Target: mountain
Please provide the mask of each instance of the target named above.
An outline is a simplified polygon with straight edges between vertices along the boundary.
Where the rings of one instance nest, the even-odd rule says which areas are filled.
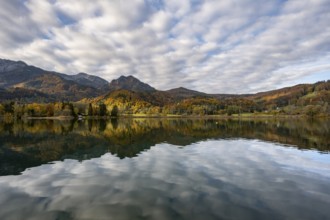
[[[213,97],[215,96],[204,93],[187,89],[182,87],[165,91],[160,91],[132,76],[121,76],[117,79],[112,80],[110,83],[102,78],[84,73],[80,73],[76,75],[69,75],[46,70],[33,66],[28,65],[21,61],[15,61],[0,59],[0,87],[7,89],[16,89],[16,92],[9,91],[5,94],[3,93],[2,98],[7,97],[8,99],[15,98],[15,94],[21,101],[25,96],[17,91],[24,91],[30,94],[36,94],[37,91],[39,95],[34,96],[37,101],[39,96],[44,100],[48,96],[50,100],[58,100],[77,101],[84,98],[91,98],[101,96],[105,96],[112,92],[120,90],[125,90],[139,94],[140,99],[145,99],[151,103],[160,105],[189,98],[200,97]]]
[[[29,66],[23,62],[21,61],[13,61],[0,59],[0,87],[4,88],[8,88],[13,87],[17,84],[21,83],[39,76],[42,75],[43,71],[42,69],[31,66]]]
[[[118,90],[114,90],[107,93],[101,96],[95,98],[82,100],[82,102],[100,103],[101,102],[105,104],[111,104],[111,105],[116,103],[119,105],[123,105],[121,104],[128,105],[139,105],[139,104],[151,106],[162,106],[175,102],[175,99],[165,92],[156,90],[151,92],[137,92],[129,90],[120,89]]]
[[[177,99],[181,100],[182,99],[197,97],[211,97],[211,95],[204,93],[192,90],[187,89],[183,87],[178,87],[180,88],[177,88],[165,91],[167,93],[174,98]]]
[[[66,80],[56,74],[48,73],[44,73],[38,77],[31,79],[19,84],[14,85],[15,88],[23,88],[27,89],[36,90],[44,93],[49,95],[53,95],[59,98],[59,100],[72,101],[77,101],[86,97],[95,97],[102,94],[102,92],[90,86],[85,86],[70,80]]]
[[[68,80],[71,80],[76,82],[79,84],[92,87],[98,89],[106,86],[109,85],[109,82],[100,77],[83,73],[79,73],[75,75],[68,75],[62,74],[62,77]]]
[[[131,76],[121,76],[117,79],[111,81],[108,87],[110,91],[121,90],[128,90],[136,92],[155,92],[156,90],[156,89],[147,84],[142,82],[136,78],[130,75]]]
[[[44,70],[40,68],[29,65],[21,61],[15,61],[0,59],[0,101],[41,102],[70,101],[74,102],[79,100],[84,104],[93,104],[93,107],[104,104],[108,110],[116,106],[124,114],[160,114],[192,114],[196,115],[211,114],[237,114],[243,112],[249,113],[254,112],[268,112],[292,114],[308,114],[313,115],[317,112],[327,115],[330,115],[330,80],[311,84],[303,84],[285,88],[253,94],[234,95],[232,94],[209,94],[181,87],[164,91],[160,91],[132,76],[121,76],[117,79],[113,80],[109,83],[102,78],[84,73],[80,73],[76,75],[70,75]],[[97,108],[92,111],[98,112]]]
[[[44,70],[40,68],[28,65],[21,61],[15,61],[0,59],[0,87],[7,90],[17,88],[34,91],[45,94],[45,96],[54,97],[56,100],[75,101],[88,97],[89,98],[101,95],[104,92],[99,88],[108,84],[107,81],[99,77],[82,73],[75,75],[68,75],[60,73]],[[11,95],[6,94],[10,97],[14,94],[11,92]],[[49,101],[54,99],[52,97]]]
[[[283,88],[249,95],[246,98],[262,104],[268,108],[275,106],[279,107],[283,107],[289,105],[296,105],[300,106],[311,105],[322,105],[330,103],[330,80],[327,81],[319,82],[312,84],[301,84],[290,87]]]
[[[6,89],[0,88],[0,102],[4,102],[9,100],[11,101],[28,102],[26,103],[39,102],[51,102],[56,101],[56,97],[52,95],[45,94],[45,93],[34,90],[29,89],[19,88]]]
[[[2,59],[0,59],[0,72],[7,72],[11,71],[27,66],[27,64],[21,61],[14,61]]]

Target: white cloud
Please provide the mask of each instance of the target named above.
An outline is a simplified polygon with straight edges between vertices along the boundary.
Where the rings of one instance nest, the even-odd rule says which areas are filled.
[[[319,72],[330,71],[328,64],[320,65],[320,61],[328,58],[330,50],[330,28],[328,24],[330,17],[330,5],[327,0],[285,1],[252,1],[248,0],[218,1],[185,0],[181,1],[149,1],[137,0],[128,2],[116,0],[112,1],[97,0],[92,2],[85,0],[59,1],[15,0],[3,2],[0,11],[0,24],[2,28],[0,35],[0,57],[17,60],[23,60],[33,65],[70,74],[82,72],[98,75],[110,80],[124,74],[131,74],[159,89],[168,89],[181,86],[212,93],[244,93],[271,89],[294,84],[304,77],[310,77]]]
[[[53,26],[57,26],[59,24],[54,7],[50,2],[45,1],[33,0],[28,0],[30,1],[26,1],[25,5],[29,11],[29,16],[35,24],[39,27],[44,30],[48,30],[49,29]]]

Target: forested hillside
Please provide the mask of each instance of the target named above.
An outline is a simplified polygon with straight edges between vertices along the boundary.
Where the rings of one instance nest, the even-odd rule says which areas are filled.
[[[113,80],[109,83],[101,78],[83,73],[71,76],[64,74],[47,71],[26,64],[20,61],[0,60],[0,116],[19,118],[24,117],[47,117],[62,116],[79,117],[88,116],[93,117],[100,116],[104,117],[109,116],[194,116],[214,115],[229,116],[235,115],[240,116],[294,115],[304,115],[312,117],[330,115],[330,81],[324,81],[313,84],[303,84],[271,91],[252,94],[237,95],[233,94],[208,94],[180,87],[165,91],[160,91],[132,76],[123,76]]]

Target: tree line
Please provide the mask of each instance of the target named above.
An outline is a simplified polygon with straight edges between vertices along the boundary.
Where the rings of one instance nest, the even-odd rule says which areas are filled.
[[[327,101],[322,104],[290,105],[278,107],[268,106],[249,99],[231,99],[222,101],[212,98],[193,98],[161,106],[153,105],[145,101],[123,102],[119,100],[114,100],[103,102],[74,102],[34,103],[26,104],[15,102],[6,102],[0,104],[0,116],[8,118],[47,117],[114,117],[132,115],[161,116],[177,115],[186,116],[224,115],[227,116],[246,114],[261,114],[278,115],[282,114],[287,115],[305,115],[313,117],[323,115],[330,116],[330,107]]]
[[[194,97],[183,99],[172,99],[159,93],[155,94],[149,93],[138,93],[126,90],[118,90],[103,96],[92,99],[84,99],[78,102],[67,102],[63,101],[59,102],[46,103],[41,101],[34,103],[24,103],[20,101],[5,101],[0,104],[0,116],[8,118],[41,117],[111,117],[116,117],[126,115],[144,115],[157,116],[180,115],[193,115],[197,116],[212,115],[225,115],[229,116],[233,115],[250,114],[289,115],[306,115],[311,117],[320,116],[330,116],[330,81],[323,81],[311,85],[305,84],[273,91],[253,95],[230,98],[219,99],[212,97]]]
[[[118,108],[114,105],[110,111],[109,111],[107,107],[102,103],[98,104],[85,104],[66,102],[44,103],[37,103],[23,104],[15,102],[6,102],[0,104],[0,116],[7,117],[21,118],[30,117],[68,117],[91,116],[109,116],[118,117]]]

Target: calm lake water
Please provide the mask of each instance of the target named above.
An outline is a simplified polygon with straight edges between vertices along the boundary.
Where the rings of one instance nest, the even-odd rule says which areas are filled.
[[[62,121],[42,120],[7,122],[0,122],[0,220],[25,219],[190,219],[318,219],[330,219],[330,122],[326,120],[232,120],[123,119],[122,119],[118,120]]]

